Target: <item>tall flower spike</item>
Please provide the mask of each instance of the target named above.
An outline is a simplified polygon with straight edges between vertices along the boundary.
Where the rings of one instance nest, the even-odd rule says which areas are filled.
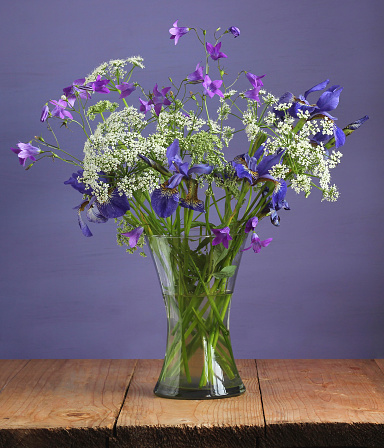
[[[173,26],[169,31],[171,35],[170,38],[175,40],[175,45],[177,44],[179,39],[184,35],[188,33],[190,29],[186,27],[178,27],[178,20],[176,20],[173,24]]]

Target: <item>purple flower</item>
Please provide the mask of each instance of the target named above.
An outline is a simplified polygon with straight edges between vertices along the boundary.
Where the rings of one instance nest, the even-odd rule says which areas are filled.
[[[171,87],[162,88],[161,93],[158,89],[158,85],[156,84],[153,90],[153,95],[151,101],[152,105],[153,103],[156,115],[159,116],[161,110],[163,105],[166,106],[170,105],[172,103],[167,99],[166,95],[171,88]]]
[[[212,246],[218,245],[218,244],[222,243],[224,247],[228,249],[228,244],[231,239],[232,241],[232,237],[229,235],[230,229],[229,227],[226,227],[222,229],[212,229],[213,234],[214,232],[215,237],[212,242]]]
[[[231,33],[235,38],[239,36],[240,34],[240,29],[237,27],[231,26],[227,31]]]
[[[259,253],[260,252],[262,247],[266,247],[270,244],[273,239],[274,238],[269,238],[265,240],[261,241],[257,234],[255,233],[253,233],[251,239],[251,245],[247,248],[243,249],[242,251],[248,250],[252,248],[255,253]]]
[[[36,161],[35,155],[36,156],[42,151],[38,148],[33,146],[29,143],[24,143],[20,142],[17,144],[18,148],[11,148],[11,149],[14,153],[18,155],[19,159],[19,163],[24,166],[29,157],[32,161]]]
[[[224,95],[219,89],[221,86],[223,81],[219,80],[211,81],[210,77],[207,75],[205,75],[203,85],[205,89],[203,94],[206,94],[211,98],[216,94],[221,97],[224,97]]]
[[[185,27],[179,27],[177,26],[178,20],[173,23],[173,28],[169,29],[169,31],[171,35],[170,39],[174,39],[175,41],[175,46],[178,42],[178,41],[180,38],[181,37],[189,32],[189,28]]]
[[[152,108],[153,104],[151,100],[147,101],[145,101],[140,98],[139,99],[140,103],[141,103],[140,107],[140,111],[145,113],[149,111]]]
[[[203,73],[204,67],[199,65],[201,64],[199,63],[198,63],[194,72],[188,75],[187,80],[191,83],[198,83],[203,81],[204,79]]]
[[[256,216],[251,218],[247,221],[245,228],[245,233],[249,233],[249,232],[254,230],[256,227],[258,223],[258,219]]]
[[[110,90],[105,86],[111,81],[109,80],[101,80],[101,75],[98,75],[96,81],[94,82],[89,83],[88,86],[90,86],[94,92],[96,92],[106,94],[110,93]]]
[[[76,99],[76,93],[77,93],[79,97],[86,100],[87,99],[91,98],[91,94],[89,93],[92,89],[89,85],[85,86],[84,84],[85,82],[85,78],[81,78],[74,81],[73,81],[72,85],[67,87],[63,89],[63,91],[69,104],[70,104],[72,108],[74,104]]]
[[[143,227],[138,227],[127,233],[122,233],[121,235],[126,237],[129,238],[129,247],[131,248],[136,247],[138,240],[140,237],[144,229]]]
[[[55,117],[59,117],[61,119],[66,119],[66,117],[73,119],[73,118],[70,112],[65,110],[68,105],[67,101],[60,99],[59,101],[53,100],[49,102],[55,106],[56,107],[52,110],[51,115]]]
[[[247,79],[249,80],[253,87],[254,88],[250,90],[245,92],[244,96],[250,99],[257,101],[259,101],[258,93],[263,85],[263,83],[260,79],[266,76],[265,75],[257,76],[253,74],[248,72],[246,75]]]
[[[122,99],[128,96],[136,89],[133,83],[122,82],[120,85],[116,85],[116,86],[121,92],[119,98]]]
[[[49,113],[49,109],[47,104],[45,104],[42,109],[41,114],[40,120],[41,122],[45,122],[47,120]]]
[[[221,46],[221,42],[220,42],[215,46],[207,42],[206,45],[206,47],[207,51],[213,60],[217,60],[220,58],[227,58],[227,55],[221,52],[220,51]]]

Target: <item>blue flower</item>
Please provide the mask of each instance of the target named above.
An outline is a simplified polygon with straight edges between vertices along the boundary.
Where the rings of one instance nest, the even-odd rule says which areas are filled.
[[[304,112],[308,111],[310,115],[309,119],[321,118],[326,117],[333,121],[338,119],[329,114],[329,112],[335,109],[339,103],[339,98],[343,88],[338,85],[333,85],[323,92],[319,98],[316,104],[310,104],[307,99],[308,95],[313,92],[323,90],[328,85],[329,81],[328,79],[311,88],[302,95],[295,97],[291,92],[287,92],[279,99],[279,103],[292,103],[292,106],[287,111],[289,115],[297,119],[299,111]],[[342,129],[334,124],[334,135],[336,147],[337,148],[345,144],[345,135]],[[317,143],[325,141],[328,137],[320,132],[313,137],[313,141]],[[279,111],[275,109],[274,112],[277,117],[282,118],[284,117],[285,113],[284,111]]]
[[[79,170],[63,183],[69,185],[81,193],[92,197],[83,201],[77,206],[73,208],[78,211],[78,222],[84,236],[88,237],[92,236],[92,233],[85,222],[82,220],[81,212],[86,210],[86,216],[89,222],[96,223],[105,223],[111,218],[116,218],[124,215],[130,208],[128,200],[125,194],[121,195],[117,188],[113,189],[112,188],[107,201],[103,203],[100,203],[93,194],[93,189],[89,187],[87,188],[85,184],[77,179],[83,175],[83,170]],[[99,181],[100,180],[104,182],[105,177],[104,173],[100,173]]]
[[[275,154],[268,155],[263,157],[259,164],[258,161],[264,151],[263,145],[256,152],[254,156],[250,156],[247,154],[240,155],[235,158],[232,164],[236,171],[237,176],[240,178],[245,178],[251,185],[255,185],[257,182],[268,181],[277,182],[269,173],[269,170],[275,165],[279,163],[284,154],[285,150],[280,150]]]
[[[275,185],[274,190],[272,194],[272,201],[270,201],[264,209],[262,213],[270,213],[271,223],[276,226],[280,226],[280,218],[277,212],[281,209],[290,210],[289,205],[285,198],[287,191],[287,186],[286,182],[281,178]]]
[[[175,139],[167,149],[166,153],[170,171],[175,172],[169,179],[162,184],[152,193],[151,200],[151,204],[155,212],[161,217],[165,218],[171,215],[176,210],[178,205],[200,212],[205,212],[203,202],[197,198],[197,182],[191,176],[193,173],[198,174],[208,174],[212,172],[213,167],[207,164],[197,164],[189,168],[189,163],[182,160],[179,154],[180,150],[178,139]],[[178,186],[183,179],[188,183],[188,193],[185,199],[181,199],[178,190]]]

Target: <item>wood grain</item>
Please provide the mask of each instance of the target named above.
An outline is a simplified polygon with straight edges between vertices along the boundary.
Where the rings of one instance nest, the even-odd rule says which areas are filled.
[[[32,360],[10,381],[0,394],[0,447],[8,448],[13,447],[63,447],[67,448],[72,446],[91,447],[105,446],[107,436],[111,434],[116,419],[121,407],[135,364],[135,360]]]
[[[123,407],[116,426],[116,446],[147,448],[151,447],[162,448],[204,448],[227,448],[256,447],[257,440],[264,432],[264,423],[255,364],[254,360],[238,360],[237,364],[240,375],[247,389],[246,393],[241,396],[232,398],[211,400],[174,400],[161,398],[154,395],[153,390],[161,370],[162,360],[139,360]]]
[[[383,373],[384,373],[384,359],[375,359],[376,364],[377,364]]]
[[[337,447],[341,446],[384,447],[384,375],[373,360],[258,360],[257,364],[266,424],[266,446],[281,447]]]
[[[24,368],[27,364],[29,360],[0,360],[0,393],[7,385],[12,378],[18,374],[20,370]]]

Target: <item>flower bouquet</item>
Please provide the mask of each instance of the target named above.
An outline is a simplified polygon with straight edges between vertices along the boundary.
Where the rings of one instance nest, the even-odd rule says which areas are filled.
[[[130,254],[148,244],[158,273],[168,316],[167,348],[163,366],[155,391],[158,396],[180,398],[218,398],[241,394],[245,389],[234,362],[229,333],[229,308],[242,252],[252,249],[256,253],[271,243],[272,238],[261,239],[255,231],[257,224],[266,217],[275,227],[280,225],[280,211],[290,209],[286,197],[289,188],[308,197],[313,188],[320,190],[323,200],[337,201],[338,189],[331,182],[330,171],[339,164],[342,154],[339,149],[345,142],[346,138],[367,120],[366,116],[340,129],[331,113],[337,107],[342,89],[339,85],[328,86],[328,79],[297,96],[289,91],[277,98],[264,89],[264,76],[242,70],[228,83],[223,63],[228,57],[222,50],[222,37],[240,37],[240,29],[231,27],[222,32],[218,28],[208,42],[206,30],[178,26],[177,20],[169,31],[175,44],[187,33],[194,33],[203,50],[202,58],[178,84],[169,78],[170,85],[160,88],[156,83],[150,92],[136,81],[136,70],[145,68],[141,56],[104,62],[85,78],[78,79],[64,89],[60,99],[47,102],[43,107],[40,120],[48,127],[49,137],[37,136],[28,143],[19,143],[12,151],[17,154],[21,165],[28,169],[43,158],[59,159],[76,166],[70,178],[64,182],[83,195],[80,204],[75,207],[80,228],[85,237],[93,236],[87,223],[103,223],[113,218],[117,225],[117,240]],[[79,128],[85,137],[83,158],[62,147],[56,135],[58,124],[65,128]],[[236,133],[245,133],[249,145],[232,159],[225,155]],[[247,91],[236,90],[236,84],[245,77],[250,86]],[[313,97],[322,90],[316,102]]]

